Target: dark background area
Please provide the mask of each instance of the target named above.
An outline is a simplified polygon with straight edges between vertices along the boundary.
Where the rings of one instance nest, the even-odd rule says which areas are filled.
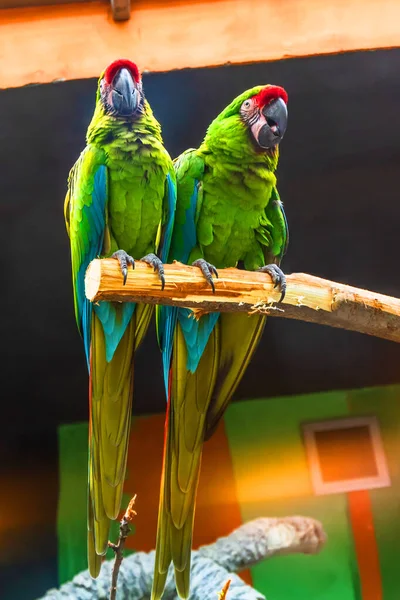
[[[0,530],[0,565],[2,596],[30,600],[56,584],[57,425],[87,419],[87,377],[82,344],[74,322],[68,241],[63,221],[63,203],[68,172],[84,146],[86,129],[93,111],[96,80],[90,79],[0,91],[0,167],[1,365],[0,512],[4,524]],[[283,85],[289,93],[289,126],[281,148],[278,182],[292,237],[282,268],[287,272],[302,271],[399,297],[398,259],[400,134],[400,49],[298,59],[269,63],[144,75],[144,88],[157,118],[162,124],[165,144],[172,156],[199,144],[209,123],[237,94],[254,85],[269,83]],[[400,348],[397,344],[354,333],[283,319],[270,319],[260,346],[236,394],[235,400],[400,382]],[[134,413],[142,414],[165,410],[160,361],[153,327],[138,354]],[[22,538],[20,511],[44,514],[46,524],[36,528],[26,515]],[[18,540],[11,549],[5,540]]]

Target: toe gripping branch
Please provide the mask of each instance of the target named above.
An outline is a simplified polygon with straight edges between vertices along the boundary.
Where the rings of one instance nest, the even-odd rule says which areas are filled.
[[[287,284],[285,275],[281,269],[275,264],[270,264],[262,267],[257,270],[269,274],[274,284],[274,288],[278,288],[281,292],[281,297],[279,302],[283,302],[286,292]]]
[[[150,253],[145,256],[141,258],[141,261],[145,262],[154,268],[154,271],[158,273],[159,278],[161,282],[161,289],[164,290],[165,284],[165,279],[164,266],[161,260],[153,253]]]
[[[132,265],[132,269],[135,269],[135,261],[133,257],[128,254],[123,250],[118,250],[112,254],[111,258],[118,260],[123,278],[123,285],[127,284],[126,283],[128,271],[128,267]],[[163,290],[165,286],[165,281],[164,266],[161,260],[153,253],[150,253],[140,259],[140,260],[148,264],[153,267],[155,272],[157,272],[161,281],[162,289]]]
[[[128,270],[128,266],[131,265],[133,270],[135,267],[135,262],[132,256],[128,254],[123,250],[118,250],[112,254],[111,258],[118,260],[123,278],[123,285],[127,284],[126,283]]]
[[[218,279],[218,272],[215,266],[203,259],[198,259],[192,263],[192,266],[195,266],[199,268],[212,289],[213,293],[215,293],[215,287],[213,279],[213,275]]]

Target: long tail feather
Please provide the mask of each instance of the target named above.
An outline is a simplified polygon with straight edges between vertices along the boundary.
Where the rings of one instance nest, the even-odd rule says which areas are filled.
[[[190,593],[190,564],[189,567],[182,572],[175,570],[175,579],[176,587],[178,594],[182,598],[188,598]]]
[[[93,578],[97,578],[100,572],[102,560],[101,556],[97,553],[95,548],[94,525],[94,520],[91,500],[89,494],[88,503],[88,520],[87,543],[88,565],[90,574]],[[107,529],[108,527],[108,518],[107,520]],[[107,538],[108,536],[108,530],[107,532]]]
[[[156,600],[161,598],[169,565],[172,559],[175,570],[175,579],[179,595],[183,598],[189,597],[190,565],[194,512],[200,469],[207,412],[217,374],[219,347],[219,329],[215,328],[195,373],[187,372],[187,349],[181,328],[178,323],[175,331],[174,348],[170,378],[170,391],[168,403],[165,436],[164,459],[161,487],[155,565],[155,572],[151,599]]]
[[[125,477],[132,408],[133,382],[133,361],[134,351],[139,345],[147,329],[152,313],[152,306],[138,305],[110,361],[106,361],[106,343],[102,323],[94,311],[92,321],[91,367],[90,372],[90,418],[89,441],[89,485],[88,554],[90,571],[93,577],[98,575],[99,564],[94,554],[105,555],[108,546],[110,522],[119,516]]]
[[[214,432],[242,378],[254,354],[263,333],[266,322],[266,316],[231,313],[220,314],[219,324],[221,341],[221,349],[218,368],[218,374],[207,416],[207,428],[205,440],[209,439]]]
[[[196,496],[200,472],[203,442],[211,436],[222,416],[255,351],[265,325],[265,317],[259,316],[221,314],[211,334],[196,371],[192,373],[187,368],[188,352],[180,324],[176,324],[170,379],[166,425],[163,472],[161,488],[154,579],[151,600],[159,600],[163,592],[170,562],[174,563],[176,587],[180,598],[188,598],[190,593],[190,561]]]

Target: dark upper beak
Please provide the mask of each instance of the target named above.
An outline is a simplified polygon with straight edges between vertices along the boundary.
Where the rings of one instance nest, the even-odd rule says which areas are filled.
[[[112,95],[113,108],[118,115],[125,116],[130,116],[134,114],[137,109],[139,102],[139,94],[134,80],[129,70],[123,67],[115,76],[112,85],[113,88]]]
[[[266,148],[271,148],[280,142],[285,133],[287,126],[288,111],[285,103],[281,98],[277,98],[261,110],[268,124],[262,128],[258,137],[258,142],[261,147]]]

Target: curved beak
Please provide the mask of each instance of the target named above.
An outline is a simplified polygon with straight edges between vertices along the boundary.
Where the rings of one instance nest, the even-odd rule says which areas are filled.
[[[140,99],[138,90],[135,82],[129,70],[123,67],[116,75],[112,83],[112,101],[115,112],[122,116],[130,116],[134,114],[138,107]]]
[[[261,110],[263,115],[264,115],[266,122],[260,130],[257,141],[260,146],[266,149],[271,148],[280,142],[284,135],[287,127],[288,111],[285,103],[281,98],[277,98]]]

